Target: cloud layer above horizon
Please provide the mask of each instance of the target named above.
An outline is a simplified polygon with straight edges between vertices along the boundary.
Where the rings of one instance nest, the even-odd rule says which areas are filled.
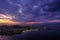
[[[51,21],[49,20],[60,20],[60,0],[36,0],[38,1],[34,0],[0,0],[0,14],[8,14],[12,16],[14,16],[16,17],[12,19],[15,21],[24,22],[41,22],[42,20],[42,22],[47,20]]]

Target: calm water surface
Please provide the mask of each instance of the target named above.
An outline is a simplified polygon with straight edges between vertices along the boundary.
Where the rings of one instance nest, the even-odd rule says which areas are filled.
[[[2,35],[4,36],[0,35],[0,40],[32,40],[32,38],[36,38],[43,37],[49,35],[60,35],[60,31],[52,30],[41,30],[39,31],[32,31],[24,32],[24,33],[11,36],[6,36]]]

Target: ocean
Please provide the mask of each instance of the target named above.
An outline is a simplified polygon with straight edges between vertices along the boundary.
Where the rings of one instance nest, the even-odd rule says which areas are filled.
[[[23,32],[22,34],[18,34],[9,36],[4,35],[0,35],[0,40],[34,40],[47,38],[56,38],[60,36],[60,31],[54,30],[40,30],[38,31],[31,31]]]

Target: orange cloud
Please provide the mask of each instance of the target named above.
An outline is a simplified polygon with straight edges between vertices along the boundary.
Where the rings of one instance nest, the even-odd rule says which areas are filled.
[[[22,24],[22,25],[26,24],[29,25],[36,24],[40,24],[48,22],[49,23],[60,22],[60,20],[45,20],[41,22],[21,22],[13,21],[12,19],[16,17],[14,16],[12,16],[8,14],[3,15],[5,14],[0,14],[0,25],[18,25]]]
[[[0,19],[10,19],[15,18],[15,16],[7,15],[9,14],[3,15],[5,14],[0,14]]]
[[[60,24],[60,20],[44,20],[46,21],[36,22],[27,22],[24,24],[32,24],[30,25],[34,24],[38,24],[47,23],[58,23],[59,22]]]
[[[5,25],[9,24],[10,25],[14,25],[19,24],[19,22],[13,21],[12,20],[14,17],[15,19],[15,16],[11,16],[7,14],[6,15],[2,14],[0,14],[0,24],[3,25],[7,24]]]
[[[26,24],[40,24],[44,22],[42,22],[26,22]]]

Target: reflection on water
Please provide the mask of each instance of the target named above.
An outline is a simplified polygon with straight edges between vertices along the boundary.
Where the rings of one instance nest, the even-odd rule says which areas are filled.
[[[21,34],[19,34],[11,36],[3,36],[5,35],[1,36],[0,34],[0,40],[30,40],[31,39],[32,40],[32,38],[36,39],[40,39],[41,36],[43,38],[45,36],[50,35],[47,37],[51,36],[50,39],[52,36],[52,35],[57,37],[57,35],[60,35],[60,31],[54,30],[40,30],[38,31],[30,31],[24,32]]]
[[[0,35],[0,40],[11,40],[13,38],[10,36],[6,36],[2,35],[4,36]]]

